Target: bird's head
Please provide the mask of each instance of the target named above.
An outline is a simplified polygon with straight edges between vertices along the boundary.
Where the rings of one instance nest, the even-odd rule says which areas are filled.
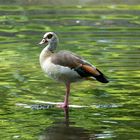
[[[39,44],[41,45],[42,44],[46,44],[46,45],[50,43],[57,42],[58,42],[58,38],[56,34],[53,32],[48,32],[44,34],[43,38]]]
[[[53,32],[48,32],[44,34],[43,38],[39,44],[42,45],[43,44],[47,45],[47,47],[50,51],[54,51],[57,47],[58,42],[58,38],[56,34]]]

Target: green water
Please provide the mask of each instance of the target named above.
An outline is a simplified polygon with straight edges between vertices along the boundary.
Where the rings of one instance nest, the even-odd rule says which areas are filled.
[[[125,3],[120,3],[116,4],[112,3],[106,4],[95,4],[89,1],[81,4],[77,2],[68,6],[66,3],[48,3],[44,1],[20,1],[16,0],[12,2],[10,0],[4,1],[0,0],[0,79],[0,140],[79,140],[93,140],[97,139],[110,140],[140,140],[140,115],[139,111],[140,75],[140,6],[137,1]],[[57,108],[50,103],[57,103],[63,101],[65,89],[64,85],[50,79],[43,74],[39,64],[38,58],[42,48],[37,45],[46,31],[53,31],[57,33],[60,40],[59,49],[64,49],[72,51],[82,56],[87,60],[95,65],[108,76],[110,83],[104,84],[97,82],[85,82],[72,85],[70,100],[70,104],[73,105],[67,112]],[[77,106],[83,106],[80,108]]]

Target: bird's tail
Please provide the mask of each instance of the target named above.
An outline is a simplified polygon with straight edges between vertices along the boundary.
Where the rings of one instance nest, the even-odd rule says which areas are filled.
[[[101,74],[97,76],[93,76],[95,77],[97,81],[104,83],[108,83],[109,82],[105,75],[100,71],[97,69],[96,70]]]

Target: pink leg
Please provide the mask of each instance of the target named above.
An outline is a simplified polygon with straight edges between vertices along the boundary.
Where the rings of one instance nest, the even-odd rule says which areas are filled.
[[[66,83],[66,93],[64,101],[64,107],[67,108],[69,103],[69,99],[70,89],[70,83],[68,83],[70,82]]]
[[[58,105],[58,107],[63,108],[68,108],[69,101],[70,87],[70,83],[68,83],[70,82],[66,83],[66,95],[65,93],[64,103]]]

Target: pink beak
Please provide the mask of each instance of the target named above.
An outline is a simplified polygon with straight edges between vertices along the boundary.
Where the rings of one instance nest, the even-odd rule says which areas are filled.
[[[47,43],[48,43],[48,41],[44,39],[42,39],[41,42],[38,43],[41,45]]]

